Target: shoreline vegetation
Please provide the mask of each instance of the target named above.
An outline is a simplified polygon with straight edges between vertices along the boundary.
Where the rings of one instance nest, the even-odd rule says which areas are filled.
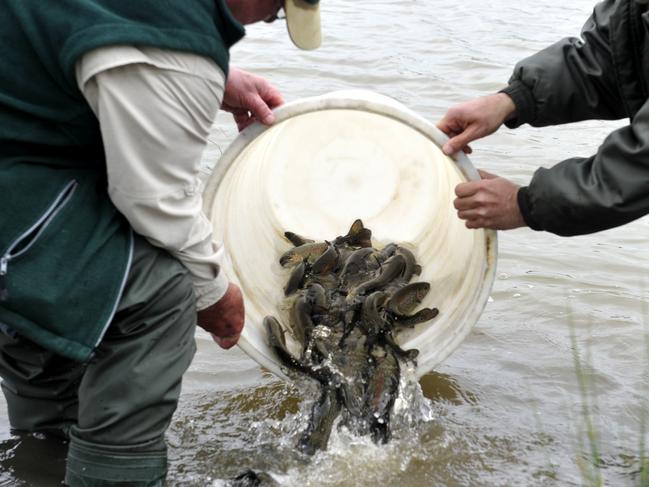
[[[601,417],[597,399],[598,392],[593,379],[594,370],[592,350],[590,346],[586,346],[582,356],[574,323],[570,320],[569,325],[572,359],[578,386],[581,404],[579,409],[580,417],[576,424],[577,454],[576,463],[582,478],[582,485],[586,487],[605,487],[612,484],[607,483],[603,475],[608,466],[602,455],[601,438],[601,428],[598,424]],[[627,458],[628,463],[637,465],[636,469],[631,473],[632,479],[630,485],[637,487],[649,487],[649,460],[646,456],[647,402],[644,394],[639,394],[641,399],[638,449],[636,458]],[[645,386],[649,383],[649,328],[645,322],[643,335],[644,349],[642,381]],[[643,317],[647,316],[645,304],[643,302]],[[589,325],[587,334],[591,335],[591,329]],[[556,471],[552,464],[552,471]]]

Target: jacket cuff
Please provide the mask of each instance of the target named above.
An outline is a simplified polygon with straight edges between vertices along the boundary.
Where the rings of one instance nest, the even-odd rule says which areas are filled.
[[[505,122],[505,125],[509,128],[516,128],[523,124],[533,122],[536,117],[536,103],[532,91],[519,80],[512,80],[509,85],[499,92],[504,93],[512,99],[515,105],[516,109],[515,117]]]
[[[200,286],[194,286],[194,291],[196,298],[196,307],[197,311],[203,310],[219,301],[225,294],[228,288],[229,282],[225,275],[222,271],[219,271],[216,279]]]
[[[528,227],[534,230],[539,231],[543,230],[540,224],[536,221],[532,215],[532,205],[530,200],[529,189],[528,187],[521,187],[517,194],[517,200],[520,211],[524,220]]]

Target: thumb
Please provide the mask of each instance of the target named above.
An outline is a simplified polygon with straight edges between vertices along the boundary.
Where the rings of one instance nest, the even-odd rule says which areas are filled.
[[[475,134],[475,130],[468,129],[451,138],[444,145],[442,149],[445,154],[449,156],[467,147],[470,142],[476,139]]]
[[[250,98],[248,108],[253,114],[257,120],[266,125],[270,125],[274,122],[275,118],[271,110],[263,99],[257,94],[256,94]]]
[[[499,177],[496,175],[480,169],[479,168],[478,172],[482,180],[483,179],[494,179]]]

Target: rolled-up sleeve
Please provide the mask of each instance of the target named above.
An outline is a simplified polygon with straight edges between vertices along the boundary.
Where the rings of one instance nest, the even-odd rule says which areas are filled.
[[[225,294],[228,283],[219,266],[223,250],[213,237],[211,223],[202,211],[202,197],[200,179],[200,163],[207,136],[223,97],[224,75],[214,62],[193,54],[121,47],[102,49],[85,56],[77,65],[77,78],[80,88],[97,116],[100,123],[106,158],[109,196],[116,207],[127,219],[135,231],[146,238],[154,245],[165,249],[189,270],[193,280],[198,310],[203,309],[216,302]]]

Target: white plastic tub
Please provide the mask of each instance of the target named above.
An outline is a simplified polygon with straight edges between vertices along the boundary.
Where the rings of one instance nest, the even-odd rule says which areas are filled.
[[[226,150],[206,184],[204,195],[205,210],[224,246],[224,273],[242,288],[246,304],[246,323],[239,345],[249,356],[280,377],[287,378],[268,344],[262,322],[265,315],[274,315],[287,324],[283,290],[289,271],[278,265],[279,256],[293,246],[282,236],[285,230],[318,240],[327,240],[346,233],[352,222],[359,217],[372,230],[374,247],[391,242],[410,244],[423,268],[418,280],[430,282],[432,288],[422,306],[437,307],[441,313],[432,321],[400,333],[396,338],[404,349],[420,349],[417,372],[420,377],[441,362],[462,342],[478,319],[488,299],[496,268],[496,235],[494,231],[468,230],[458,218],[452,204],[455,184],[465,180],[478,178],[477,171],[463,153],[452,159],[444,156],[440,149],[447,137],[429,122],[394,100],[372,92],[338,92],[288,103],[275,111],[277,122],[270,128],[256,124],[243,131]]]

